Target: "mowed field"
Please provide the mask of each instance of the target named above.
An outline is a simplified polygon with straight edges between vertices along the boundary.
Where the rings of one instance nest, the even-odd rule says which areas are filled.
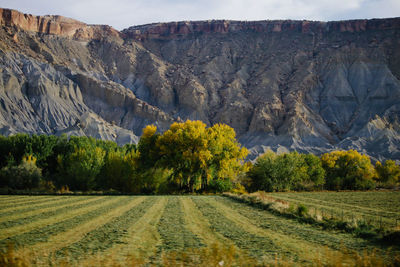
[[[319,215],[323,213],[327,218],[331,216],[349,221],[364,221],[379,227],[392,228],[400,227],[400,191],[381,191],[350,192],[305,192],[283,193],[268,193],[267,195],[277,199],[283,200],[290,203],[306,205],[309,209],[311,214],[316,211]]]
[[[164,256],[176,251],[185,251],[190,254],[208,247],[229,247],[261,262],[273,263],[277,261],[309,264],[318,261],[335,258],[341,259],[349,252],[355,251],[363,255],[371,254],[391,256],[387,254],[387,248],[346,233],[324,230],[315,226],[305,224],[252,207],[221,196],[0,196],[0,248],[6,248],[7,244],[14,244],[16,252],[36,259],[38,265],[46,265],[59,260],[68,259],[78,265],[91,262],[95,259],[110,259],[123,262],[127,255],[133,255],[145,260],[147,264],[161,265]],[[343,205],[357,205],[357,210],[375,211],[381,214],[392,213],[399,215],[398,205],[393,207],[396,203],[389,203],[385,206],[383,202],[374,206],[352,202],[350,195],[345,202],[341,197]],[[323,197],[308,201],[320,205],[333,200]],[[283,198],[294,198],[289,194],[277,194]],[[314,199],[308,195],[295,194],[306,199]],[[399,192],[390,197],[399,197]]]

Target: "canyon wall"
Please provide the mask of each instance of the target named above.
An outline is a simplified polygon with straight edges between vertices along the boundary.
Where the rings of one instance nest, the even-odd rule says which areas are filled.
[[[57,134],[89,135],[122,143],[135,142],[146,124],[155,124],[162,131],[168,128],[171,122],[198,119],[208,124],[225,123],[235,128],[240,141],[251,150],[250,160],[268,149],[282,152],[291,150],[320,153],[337,149],[356,149],[377,159],[400,159],[400,18],[327,22],[301,21],[205,21],[160,23],[131,27],[120,32],[108,26],[89,25],[59,16],[33,16],[6,9],[0,9],[0,123],[0,134],[12,134],[18,132]]]

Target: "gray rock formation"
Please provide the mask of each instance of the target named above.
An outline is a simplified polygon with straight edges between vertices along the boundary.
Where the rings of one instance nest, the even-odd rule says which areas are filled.
[[[59,16],[38,17],[4,9],[0,9],[0,118],[0,133],[8,135],[16,132],[87,135],[123,143],[136,142],[142,128],[148,124],[156,124],[162,132],[176,120],[199,119],[210,125],[221,122],[234,127],[241,142],[250,149],[252,158],[269,148],[278,151],[295,150],[320,154],[335,149],[357,149],[377,159],[391,158],[400,160],[400,18],[330,22],[290,21],[265,21],[251,22],[229,21],[212,21],[161,23],[132,27],[120,32],[108,26],[89,25]]]

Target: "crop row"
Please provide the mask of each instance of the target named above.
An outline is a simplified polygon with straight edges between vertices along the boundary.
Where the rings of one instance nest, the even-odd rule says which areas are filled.
[[[8,243],[13,243],[16,247],[25,246],[31,246],[37,243],[42,242],[48,242],[50,237],[74,228],[83,223],[87,221],[92,220],[97,217],[101,216],[114,209],[125,204],[132,199],[127,197],[123,198],[114,199],[111,197],[107,198],[103,198],[96,201],[97,206],[92,203],[83,209],[82,208],[82,213],[77,213],[77,215],[67,219],[56,220],[52,223],[43,225],[43,227],[35,228],[31,231],[11,236],[7,238],[0,240],[0,246],[4,246]],[[75,208],[74,211],[81,211]]]
[[[350,196],[348,192],[341,192],[339,193],[283,193],[267,194],[274,198],[279,199],[296,204],[303,204],[307,206],[311,214],[320,215],[324,217],[332,217],[354,222],[359,221],[366,221],[367,223],[382,227],[392,228],[400,225],[400,212],[398,204],[400,201],[400,192],[354,192]]]
[[[122,239],[126,234],[130,226],[143,216],[152,205],[154,205],[156,198],[148,197],[139,203],[134,203],[134,206],[108,222],[85,234],[85,236],[77,242],[69,245],[56,252],[56,256],[69,255],[75,258],[79,258],[83,255],[88,255],[103,251],[111,247],[115,244],[120,244]]]

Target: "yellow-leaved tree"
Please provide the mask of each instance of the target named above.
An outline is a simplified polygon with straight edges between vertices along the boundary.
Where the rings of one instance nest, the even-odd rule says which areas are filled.
[[[369,156],[361,154],[355,150],[350,150],[346,151],[335,151],[321,155],[321,158],[323,167],[326,172],[326,188],[335,190],[342,189],[359,190],[372,189],[375,185],[373,179],[377,176],[374,167],[371,162]]]
[[[201,190],[207,190],[208,186],[214,181],[220,181],[224,180],[229,182],[241,169],[243,159],[247,156],[247,150],[236,141],[234,129],[226,125],[218,124],[208,129],[205,123],[198,121],[188,121],[181,123],[173,123],[168,130],[161,135],[156,133],[156,126],[148,126],[143,130],[143,134],[139,143],[139,148],[142,164],[148,167],[170,169],[170,181],[178,186],[179,189],[191,192]]]
[[[375,166],[377,173],[377,181],[383,186],[393,187],[397,185],[400,181],[400,166],[396,164],[396,162],[392,160],[386,160],[384,164],[383,164],[379,161],[377,161]]]
[[[139,152],[135,150],[126,151],[120,150],[111,151],[106,155],[101,179],[104,179],[103,183],[107,188],[111,188],[117,190],[121,192],[127,192],[140,193],[141,188],[141,184],[139,178],[138,172],[138,168]]]

